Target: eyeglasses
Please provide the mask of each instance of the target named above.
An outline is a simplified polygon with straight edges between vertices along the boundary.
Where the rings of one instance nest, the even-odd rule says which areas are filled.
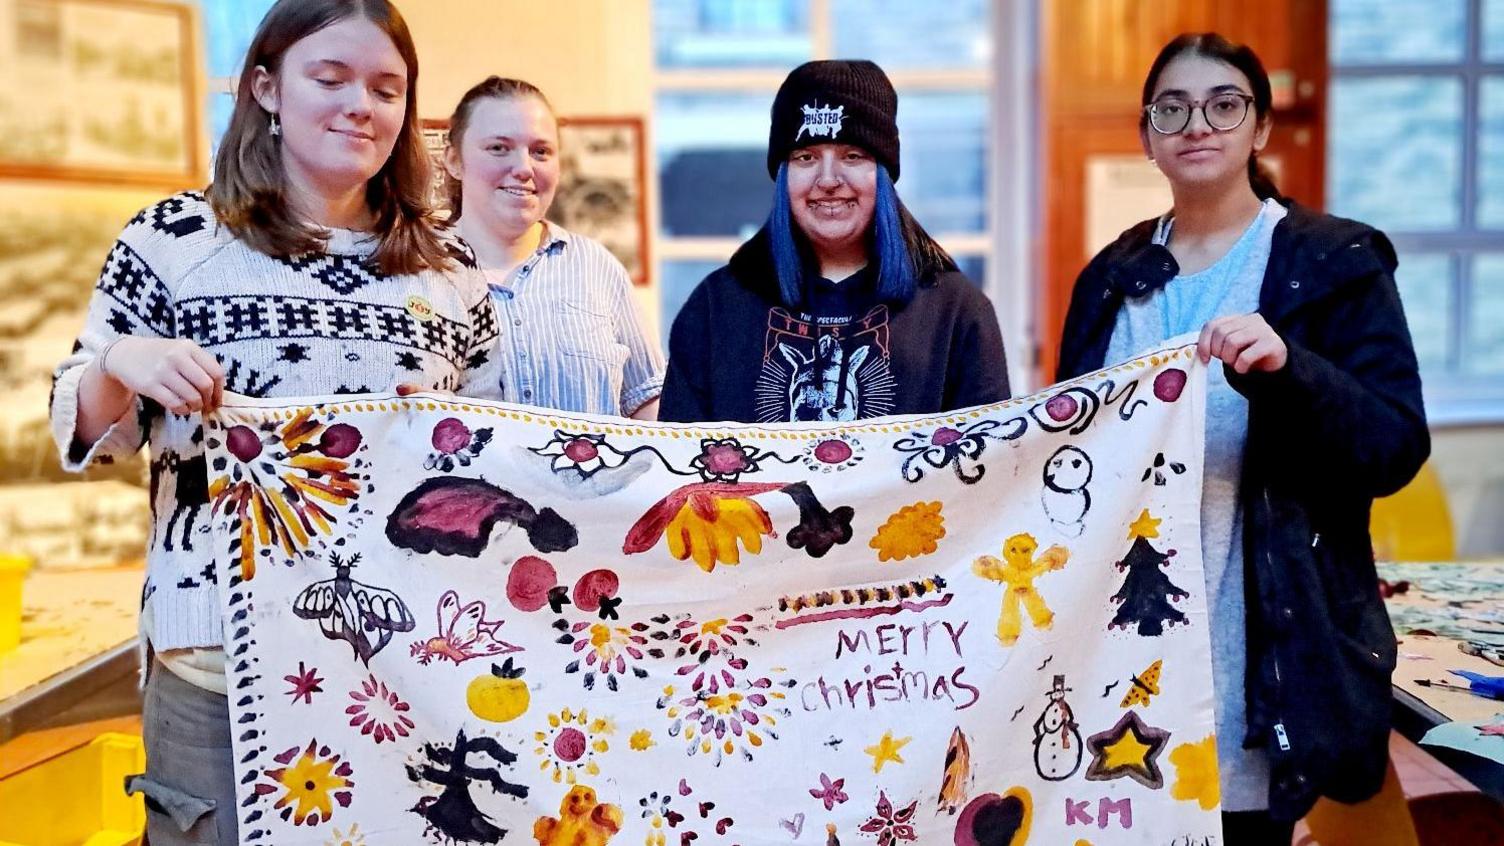
[[[1224,132],[1234,130],[1244,122],[1254,98],[1250,95],[1239,92],[1226,92],[1201,101],[1189,101],[1173,98],[1167,98],[1156,101],[1144,107],[1150,126],[1160,134],[1173,135],[1184,131],[1189,124],[1193,113],[1199,108],[1207,125],[1214,130]]]

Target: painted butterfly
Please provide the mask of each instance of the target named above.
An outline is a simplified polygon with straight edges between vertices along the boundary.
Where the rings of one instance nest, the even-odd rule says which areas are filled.
[[[420,664],[427,665],[435,658],[448,660],[457,664],[472,658],[520,652],[522,648],[496,638],[496,633],[503,621],[485,619],[485,602],[478,600],[465,605],[461,603],[456,591],[450,590],[443,594],[436,608],[439,636],[412,645],[410,654],[418,658]]]
[[[317,621],[324,636],[332,640],[343,640],[351,646],[356,657],[368,665],[371,658],[389,643],[394,633],[412,631],[415,627],[415,620],[402,599],[391,590],[365,584],[350,578],[350,571],[359,561],[359,553],[344,561],[335,553],[331,553],[331,562],[335,569],[335,577],[310,584],[294,600],[293,613],[300,618]]]

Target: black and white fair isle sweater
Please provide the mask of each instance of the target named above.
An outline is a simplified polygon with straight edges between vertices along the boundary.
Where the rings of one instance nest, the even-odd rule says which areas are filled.
[[[366,263],[376,241],[363,233],[333,229],[325,252],[280,259],[255,251],[220,225],[202,193],[177,194],[142,211],[127,224],[105,261],[74,352],[56,369],[50,421],[66,469],[73,471],[127,457],[150,444],[152,524],[142,605],[150,630],[143,632],[157,650],[222,646],[223,638],[211,549],[208,486],[200,415],[175,416],[149,400],[138,400],[135,413],[126,415],[94,444],[81,443],[76,436],[78,392],[84,370],[111,340],[124,336],[191,339],[218,359],[226,374],[226,390],[256,398],[389,391],[402,382],[479,397],[500,395],[496,320],[488,292],[462,242],[451,242],[457,271],[385,276]]]

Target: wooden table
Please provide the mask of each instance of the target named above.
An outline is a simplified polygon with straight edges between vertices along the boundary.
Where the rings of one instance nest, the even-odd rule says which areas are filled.
[[[103,569],[49,571],[33,570],[23,583],[23,613],[20,645],[16,650],[0,655],[0,743],[31,730],[73,722],[116,716],[139,709],[139,698],[135,693],[138,660],[136,645],[137,620],[143,573],[140,565]]]
[[[1387,563],[1379,565],[1379,575],[1390,582],[1409,581],[1407,592],[1394,595],[1386,602],[1398,639],[1399,658],[1393,679],[1395,729],[1416,743],[1431,729],[1449,722],[1483,723],[1504,712],[1504,702],[1460,691],[1419,685],[1418,680],[1443,680],[1466,686],[1467,681],[1447,671],[1454,669],[1467,670],[1494,676],[1504,675],[1504,667],[1459,650],[1459,645],[1468,641],[1490,644],[1504,651],[1504,562],[1435,562],[1427,563]],[[1504,764],[1460,750],[1428,745],[1425,750],[1471,783],[1500,801],[1504,801]]]

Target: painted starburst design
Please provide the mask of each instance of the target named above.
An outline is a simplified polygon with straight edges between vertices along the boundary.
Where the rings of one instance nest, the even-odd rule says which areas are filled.
[[[253,579],[258,556],[278,547],[289,560],[296,558],[316,537],[330,535],[340,512],[354,508],[364,480],[363,461],[353,457],[364,439],[354,425],[314,420],[313,409],[304,409],[282,425],[270,420],[256,429],[238,424],[210,437],[209,447],[218,448],[220,436],[231,456],[214,459],[209,490],[215,512],[231,520],[232,551],[238,552],[242,580]]]
[[[571,624],[561,618],[553,626],[562,632],[557,641],[570,647],[580,657],[565,666],[566,673],[583,673],[583,684],[586,690],[593,690],[598,679],[603,679],[607,688],[613,692],[619,689],[620,679],[630,674],[638,678],[646,678],[648,674],[646,670],[633,664],[644,659],[648,641],[646,634],[648,626],[640,622],[625,626],[588,621]]]
[[[345,714],[350,715],[349,724],[353,727],[359,726],[361,735],[372,737],[377,744],[387,741],[395,741],[398,736],[407,737],[416,724],[408,715],[411,706],[372,674],[357,690],[348,693],[354,703],[346,708]]]
[[[754,751],[769,739],[778,740],[778,720],[788,717],[792,710],[785,705],[787,695],[784,689],[795,685],[792,681],[775,682],[768,677],[738,678],[729,669],[707,676],[705,684],[698,689],[681,690],[672,685],[665,687],[656,705],[670,720],[668,735],[686,743],[688,755],[712,756],[717,767],[726,756],[738,755],[745,760],[752,760]]]
[[[283,820],[296,825],[314,826],[331,819],[336,805],[346,809],[352,801],[353,769],[340,755],[313,739],[304,747],[294,746],[275,756],[274,761],[281,766],[265,769],[253,791],[259,796],[280,794],[273,807]]]
[[[917,808],[917,800],[902,809],[895,809],[883,790],[880,792],[875,815],[868,819],[859,829],[863,833],[878,836],[878,846],[892,846],[900,842],[910,842],[917,841],[917,833],[912,824]]]
[[[323,692],[321,685],[324,679],[316,675],[317,668],[306,668],[304,662],[300,661],[296,673],[284,676],[284,680],[291,684],[291,689],[285,692],[291,697],[293,704],[301,700],[306,704],[311,704],[313,694]]]
[[[691,690],[700,691],[718,679],[727,685],[734,682],[728,679],[730,671],[744,671],[749,663],[737,655],[736,650],[743,646],[754,647],[758,643],[750,637],[752,614],[743,614],[739,616],[697,619],[685,614],[675,619],[663,614],[651,619],[657,626],[647,636],[659,645],[649,650],[648,655],[657,658],[668,658],[682,661],[675,674],[693,678],[689,680]]]
[[[565,709],[547,715],[548,729],[535,732],[536,747],[533,752],[540,757],[540,769],[551,774],[554,783],[576,784],[580,774],[595,776],[600,774],[600,768],[595,756],[609,751],[608,737],[615,732],[612,724],[604,718],[590,718],[586,710]]]

